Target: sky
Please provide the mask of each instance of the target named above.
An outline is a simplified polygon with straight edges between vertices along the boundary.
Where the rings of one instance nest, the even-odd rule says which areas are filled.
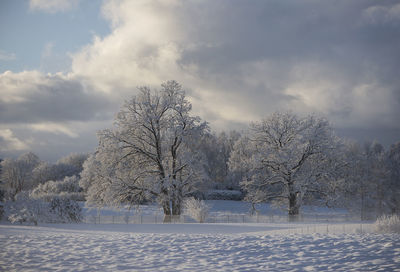
[[[363,142],[376,140],[387,147],[400,140],[400,1],[337,0],[333,1],[297,0],[254,0],[250,1],[232,0],[103,0],[1,0],[0,5],[0,157],[14,157],[31,150],[43,160],[53,161],[70,153],[94,151],[97,145],[96,131],[112,127],[113,119],[123,102],[136,94],[138,86],[160,87],[161,83],[173,79],[182,84],[193,107],[193,113],[208,121],[213,131],[244,130],[251,121],[258,121],[276,111],[291,111],[300,115],[315,113],[328,118],[338,135]]]

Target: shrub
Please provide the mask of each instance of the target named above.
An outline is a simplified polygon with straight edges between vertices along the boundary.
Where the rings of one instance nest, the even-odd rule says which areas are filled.
[[[83,201],[84,197],[82,189],[79,185],[79,178],[75,176],[66,177],[62,180],[58,181],[49,181],[43,184],[38,185],[31,193],[32,197],[39,199],[42,199],[46,201],[50,201],[57,197],[67,198],[73,200],[79,201]]]
[[[16,223],[20,223],[21,224],[24,222],[31,222],[35,225],[37,225],[37,217],[33,212],[32,210],[28,210],[26,207],[13,213],[8,217],[8,219],[12,224]]]
[[[68,198],[59,197],[55,197],[50,201],[49,205],[49,209],[50,213],[57,215],[57,222],[64,223],[74,222],[76,223],[81,221],[82,219],[82,210],[78,203]]]
[[[31,197],[28,192],[22,192],[17,195],[15,201],[7,201],[4,206],[6,217],[12,223],[24,223],[24,222],[37,224],[38,222],[49,223],[59,223],[80,222],[82,218],[82,212],[81,208],[77,202],[67,198],[59,197],[55,197],[48,201],[41,199]]]
[[[400,233],[400,217],[397,215],[393,215],[389,216],[385,215],[380,217],[379,217],[374,224],[374,227],[377,232],[382,233]]]
[[[196,200],[195,198],[191,197],[189,198],[188,198],[184,201],[185,213],[186,214],[190,216],[198,222],[201,223],[205,222],[206,218],[207,218],[210,207],[202,200]]]
[[[21,224],[25,222],[28,223],[33,223],[37,226],[38,221],[42,221],[40,219],[46,216],[47,207],[46,203],[39,200],[31,199],[29,196],[29,192],[25,191],[22,191],[15,196],[15,201],[6,201],[4,204],[4,209],[5,217],[12,223],[19,223]]]

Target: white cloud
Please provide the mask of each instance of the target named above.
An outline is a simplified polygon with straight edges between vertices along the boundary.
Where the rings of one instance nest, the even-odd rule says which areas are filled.
[[[0,157],[18,154],[19,151],[29,149],[46,159],[54,160],[71,152],[87,152],[93,150],[96,139],[96,131],[101,128],[105,128],[111,125],[112,116],[118,110],[119,104],[115,104],[107,97],[86,86],[78,79],[70,75],[60,74],[44,74],[35,70],[16,73],[8,71],[0,75]]]
[[[105,2],[102,13],[111,23],[112,33],[104,37],[95,37],[93,42],[72,56],[72,74],[80,77],[97,90],[101,90],[116,101],[121,97],[126,98],[132,95],[138,85],[158,85],[167,79],[175,79],[190,88],[189,95],[194,107],[194,111],[216,127],[229,127],[229,123],[246,123],[277,110],[291,109],[296,112],[317,112],[325,114],[339,126],[370,126],[382,117],[393,119],[397,106],[393,86],[384,86],[373,70],[379,70],[379,66],[373,59],[375,52],[363,48],[352,31],[358,31],[358,17],[366,5],[357,5],[351,10],[346,4],[337,6],[314,5],[312,10],[307,3],[295,5],[298,9],[284,3],[255,1],[252,5],[233,1],[206,2],[165,0],[142,1],[113,0]],[[371,97],[379,96],[383,102],[390,102],[383,107],[361,98],[356,90],[365,84],[375,87]],[[382,8],[392,18],[396,17],[398,5]],[[360,62],[360,48],[364,51]],[[280,10],[280,14],[273,13],[276,8]],[[397,126],[392,120],[388,125]],[[354,39],[348,44],[342,41]],[[374,13],[372,7],[369,12]]]
[[[146,85],[157,87],[166,80],[175,79],[188,89],[188,95],[193,104],[193,112],[211,123],[214,129],[227,129],[259,119],[276,110],[291,110],[297,113],[319,112],[324,114],[339,127],[399,128],[400,100],[398,72],[400,39],[397,22],[400,5],[370,6],[368,2],[352,1],[321,3],[313,1],[259,1],[245,2],[238,0],[203,1],[191,0],[111,0],[103,2],[102,14],[110,24],[111,33],[105,36],[95,36],[91,42],[71,55],[71,66],[68,74],[45,74],[37,71],[7,72],[0,74],[0,124],[19,124],[28,130],[37,134],[63,138],[65,142],[81,139],[83,134],[92,136],[101,125],[92,123],[110,120],[124,100],[135,94],[137,86]],[[53,12],[66,10],[76,6],[78,2],[40,1],[31,1],[31,8]],[[54,43],[48,43],[42,53],[43,63],[55,59]],[[385,28],[388,21],[392,24]],[[360,24],[365,19],[368,23]]]
[[[16,150],[18,151],[23,150],[27,150],[30,148],[28,144],[24,142],[19,139],[14,135],[12,130],[8,129],[0,129],[0,151],[9,151]]]
[[[80,121],[109,118],[109,110],[113,105],[109,98],[84,85],[80,80],[69,75],[57,74],[49,74],[45,75],[37,71],[26,71],[18,73],[8,71],[0,75],[0,88],[1,92],[0,101],[0,123],[23,123],[30,124],[34,123]]]
[[[80,0],[30,0],[30,9],[33,10],[37,10],[50,13],[64,12],[72,9],[77,7],[78,4]]]
[[[9,61],[14,60],[16,59],[16,55],[13,53],[8,53],[2,50],[0,50],[0,61]]]
[[[157,84],[185,72],[177,64],[180,58],[180,45],[177,41],[180,36],[180,27],[173,14],[173,9],[177,1],[108,1],[103,8],[103,13],[113,26],[113,33],[103,38],[95,37],[92,44],[87,46],[73,56],[72,67],[73,73],[89,80],[99,89],[109,93],[115,90],[132,89],[139,85]]]
[[[368,23],[376,24],[385,23],[392,23],[400,21],[400,3],[389,6],[381,6],[379,5],[366,8],[363,12],[364,20]]]
[[[10,71],[7,71],[0,75],[0,86],[2,91],[2,95],[0,97],[0,103],[8,104],[9,103],[18,103],[26,101],[26,97],[29,93],[36,92],[31,88],[33,84],[34,85],[39,85],[43,83],[43,76],[37,71],[26,71],[19,73],[14,73]]]
[[[48,132],[54,134],[64,134],[72,138],[76,138],[80,135],[64,124],[47,122],[45,123],[38,123],[29,125],[29,127],[36,131]]]

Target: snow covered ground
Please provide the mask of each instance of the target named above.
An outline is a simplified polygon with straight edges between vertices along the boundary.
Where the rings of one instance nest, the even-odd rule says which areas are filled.
[[[277,220],[273,223],[252,223],[160,224],[160,220],[155,224],[92,224],[88,223],[76,224],[40,224],[40,226],[24,226],[5,223],[0,224],[0,271],[190,271],[400,271],[400,234],[376,234],[372,232],[372,225],[344,219],[349,218],[345,211],[308,207],[303,212],[311,219],[294,224],[290,224]],[[233,201],[211,201],[211,215],[217,217],[247,215],[249,207],[246,203]],[[263,216],[283,217],[285,212],[274,209],[267,205],[262,205],[257,208]],[[157,206],[142,206],[140,213],[153,218],[161,212]],[[103,209],[99,213],[103,216],[123,216],[128,210]],[[84,209],[85,217],[96,216],[98,211]],[[323,220],[312,220],[316,216]],[[128,211],[134,214],[139,211]]]
[[[280,226],[264,224],[150,224],[138,225],[106,224],[102,225],[80,224],[48,225],[36,227],[2,224],[0,228],[0,271],[183,271],[189,270],[194,271],[400,271],[400,234],[375,234],[371,233],[355,234],[291,234],[279,233]]]

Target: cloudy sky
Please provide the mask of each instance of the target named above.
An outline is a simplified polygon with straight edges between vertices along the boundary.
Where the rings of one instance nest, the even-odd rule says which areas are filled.
[[[97,144],[96,130],[111,127],[113,117],[124,100],[135,94],[137,85],[158,86],[166,80],[175,79],[185,87],[195,114],[208,121],[214,130],[244,129],[250,121],[258,120],[277,110],[291,110],[298,114],[318,113],[327,117],[340,135],[364,141],[377,140],[387,146],[400,138],[400,1],[337,0],[330,1],[296,0],[291,1],[191,0],[30,0],[2,0],[0,6],[0,157],[13,156],[32,150],[43,159],[53,161],[69,153],[93,151]]]

